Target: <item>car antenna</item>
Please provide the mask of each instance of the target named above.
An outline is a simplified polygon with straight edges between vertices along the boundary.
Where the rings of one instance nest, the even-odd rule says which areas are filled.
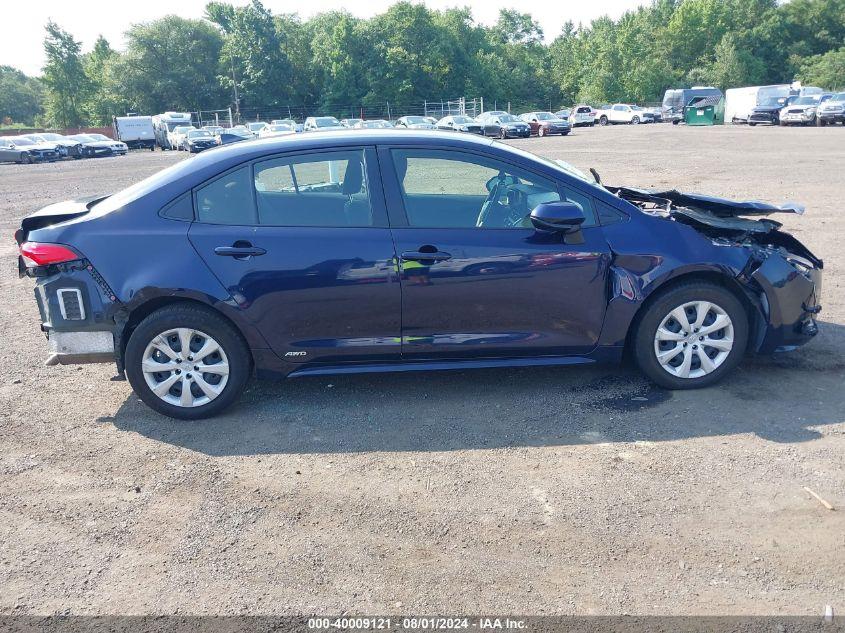
[[[592,175],[598,184],[603,186],[601,180],[600,176],[597,171],[593,168],[591,167],[589,170]]]

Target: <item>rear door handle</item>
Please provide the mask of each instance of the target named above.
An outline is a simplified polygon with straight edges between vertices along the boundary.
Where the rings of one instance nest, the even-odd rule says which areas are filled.
[[[441,251],[431,252],[409,251],[401,253],[401,258],[404,260],[419,261],[443,261],[451,259],[451,254]]]
[[[267,253],[266,249],[249,245],[251,246],[219,246],[214,249],[215,254],[222,256],[228,256],[238,258],[245,258],[251,256],[259,256]]]

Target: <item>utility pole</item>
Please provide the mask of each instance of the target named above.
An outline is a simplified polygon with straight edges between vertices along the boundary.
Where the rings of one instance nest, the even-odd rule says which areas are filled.
[[[240,121],[239,98],[239,93],[235,74],[234,59],[232,56],[230,59],[232,76],[233,82],[234,98],[235,108],[235,115],[238,121]]]

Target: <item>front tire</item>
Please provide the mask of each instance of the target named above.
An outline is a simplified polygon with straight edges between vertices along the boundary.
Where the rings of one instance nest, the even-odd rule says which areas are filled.
[[[599,120],[599,124],[602,126],[604,126],[608,125],[609,121],[607,116],[601,116]]]
[[[748,317],[742,303],[726,288],[707,282],[689,282],[674,287],[656,297],[639,320],[633,335],[633,352],[638,365],[645,375],[655,383],[667,389],[689,389],[705,387],[717,382],[739,364],[746,349],[748,337]]]
[[[640,122],[640,120],[638,116],[634,116],[631,121],[631,124],[634,125],[638,125]]]
[[[127,377],[135,393],[152,409],[169,417],[186,420],[201,419],[217,415],[237,400],[242,392],[250,374],[251,360],[247,345],[232,325],[216,312],[204,307],[182,304],[161,308],[148,316],[133,330],[126,348],[125,361]]]

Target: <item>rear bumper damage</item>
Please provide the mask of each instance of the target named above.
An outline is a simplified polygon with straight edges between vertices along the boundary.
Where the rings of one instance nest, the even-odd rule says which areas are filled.
[[[106,284],[85,260],[61,266],[60,270],[44,276],[35,276],[36,284],[34,292],[41,320],[41,330],[47,335],[48,351],[47,365],[60,365],[115,362],[117,345],[115,339],[116,324],[114,318],[118,304],[109,288],[98,286],[98,280]]]
[[[63,365],[95,363],[109,363],[114,361],[114,338],[111,332],[103,331],[71,331],[63,332],[52,330],[47,332],[50,352],[45,364],[49,366],[61,364]]]

